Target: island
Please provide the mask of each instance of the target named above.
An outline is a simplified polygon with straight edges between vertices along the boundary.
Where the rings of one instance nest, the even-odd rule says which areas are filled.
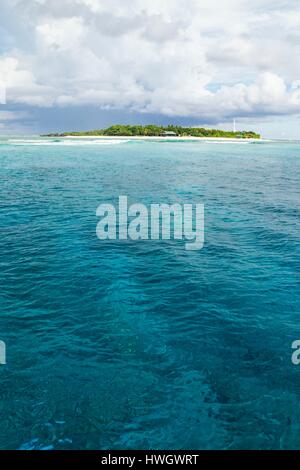
[[[251,131],[240,131],[236,132],[232,131],[227,131],[216,129],[211,129],[196,127],[185,127],[174,125],[163,126],[151,125],[127,125],[117,124],[105,129],[83,131],[79,131],[49,134],[42,136],[45,137],[65,137],[69,136],[78,137],[117,136],[122,137],[185,137],[214,138],[247,139],[259,139],[262,137],[258,133]]]

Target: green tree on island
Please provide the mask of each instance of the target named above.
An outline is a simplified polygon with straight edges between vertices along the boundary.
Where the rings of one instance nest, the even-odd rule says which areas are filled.
[[[260,134],[250,131],[240,131],[236,132],[230,131],[225,131],[217,129],[212,129],[192,127],[185,127],[173,125],[164,126],[150,125],[129,125],[117,124],[105,129],[76,132],[67,132],[60,134],[50,134],[46,137],[84,136],[149,136],[156,137],[161,136],[176,135],[182,137],[198,137],[231,138],[238,138],[245,139],[249,138],[256,139],[260,139]]]

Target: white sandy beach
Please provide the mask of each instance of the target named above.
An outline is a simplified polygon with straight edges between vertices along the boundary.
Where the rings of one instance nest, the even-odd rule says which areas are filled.
[[[235,138],[213,137],[193,137],[189,136],[183,137],[178,136],[174,137],[150,136],[94,136],[90,135],[82,136],[77,136],[67,135],[62,138],[73,139],[97,139],[108,140],[106,139],[113,140],[127,140],[162,141],[203,141],[226,142],[237,142],[241,143],[246,142],[256,142],[267,141],[267,139],[257,139],[249,138],[245,139]]]

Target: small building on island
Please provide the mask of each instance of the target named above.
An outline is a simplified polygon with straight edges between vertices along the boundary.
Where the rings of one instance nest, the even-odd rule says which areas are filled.
[[[171,131],[163,131],[161,134],[162,137],[176,137],[179,135],[175,132]]]

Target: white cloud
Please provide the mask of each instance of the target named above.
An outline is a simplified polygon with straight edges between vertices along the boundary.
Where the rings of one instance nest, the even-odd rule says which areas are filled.
[[[27,68],[23,61],[18,58],[19,53],[14,56],[16,57],[8,57],[0,58],[0,82],[6,93],[6,102],[22,103],[40,106],[45,106],[53,104],[55,97],[55,90],[50,86],[38,84],[35,78],[33,71]]]
[[[47,52],[47,48],[64,51],[67,53],[69,50],[80,46],[84,36],[85,31],[83,19],[79,17],[74,17],[70,18],[60,18],[56,20],[51,19],[50,20],[36,26],[36,35],[37,41],[40,41],[45,47],[45,52]]]
[[[27,25],[27,42],[16,36],[14,47],[0,54],[0,81],[7,83],[7,102],[31,104],[39,106],[91,104],[107,108],[124,108],[136,111],[221,120],[233,115],[244,116],[288,114],[300,114],[300,41],[295,40],[299,30],[300,9],[294,0],[284,2],[285,7],[276,7],[268,0],[225,0],[221,3],[215,0],[190,0],[189,5],[179,0],[133,0],[129,3],[122,0],[51,0],[3,0],[12,15],[12,26],[23,31],[23,24]]]
[[[26,113],[22,112],[3,111],[1,109],[0,114],[0,121],[14,121],[23,119],[28,116],[27,115]]]

